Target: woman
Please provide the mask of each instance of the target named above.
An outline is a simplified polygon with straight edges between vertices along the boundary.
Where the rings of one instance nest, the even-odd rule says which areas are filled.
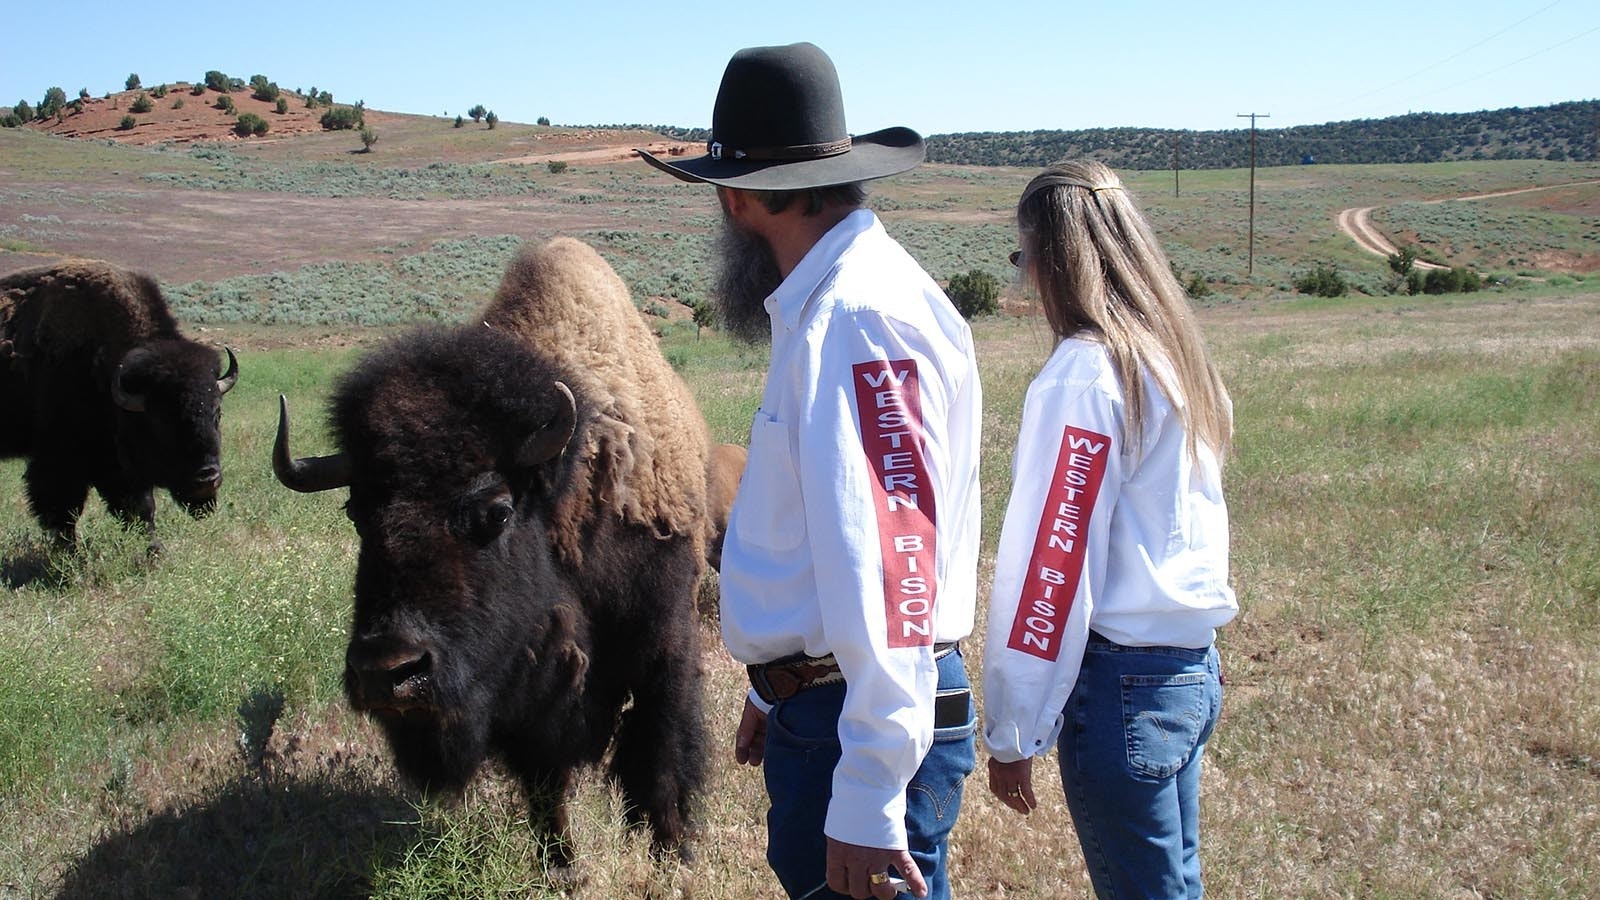
[[[1151,231],[1116,175],[1095,161],[1054,164],[1032,180],[1020,197],[1017,214],[1021,250],[1012,256],[1024,281],[1036,288],[1057,346],[1027,392],[992,594],[984,671],[989,787],[1008,806],[1026,815],[1034,806],[1031,760],[1057,744],[1066,798],[1098,897],[1200,897],[1198,798],[1201,757],[1220,710],[1221,686],[1214,632],[1238,611],[1228,580],[1228,525],[1219,472],[1233,430],[1230,399],[1205,351],[1189,302]]]

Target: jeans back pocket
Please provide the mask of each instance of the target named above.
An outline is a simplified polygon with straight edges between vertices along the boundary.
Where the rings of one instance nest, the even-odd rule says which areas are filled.
[[[1121,676],[1121,691],[1128,767],[1132,773],[1152,778],[1169,778],[1185,766],[1202,739],[1210,713],[1205,672],[1187,672],[1173,675],[1149,675],[1125,674]]]

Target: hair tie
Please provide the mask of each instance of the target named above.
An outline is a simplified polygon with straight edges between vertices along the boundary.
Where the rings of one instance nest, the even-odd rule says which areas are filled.
[[[1110,190],[1124,190],[1122,185],[1113,183],[1091,184],[1070,176],[1052,173],[1046,173],[1035,177],[1025,189],[1018,202],[1019,207],[1036,193],[1047,188],[1061,186],[1081,188],[1097,194],[1101,191]]]

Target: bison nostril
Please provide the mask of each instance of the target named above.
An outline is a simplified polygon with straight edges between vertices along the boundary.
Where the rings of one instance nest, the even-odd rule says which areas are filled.
[[[390,669],[389,674],[392,694],[396,699],[415,700],[431,675],[432,665],[431,653],[423,652],[417,657]]]
[[[193,483],[197,485],[213,485],[221,481],[221,471],[219,465],[205,465],[195,471],[192,478]]]
[[[421,703],[433,668],[432,654],[425,650],[405,648],[355,663],[353,667],[359,683],[361,705],[381,709],[400,709]]]

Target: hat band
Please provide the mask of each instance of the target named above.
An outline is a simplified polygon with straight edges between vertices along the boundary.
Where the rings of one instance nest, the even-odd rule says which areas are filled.
[[[710,158],[718,160],[738,160],[763,161],[816,159],[839,155],[850,150],[853,142],[847,137],[840,140],[810,144],[745,149],[731,148],[715,140],[708,143],[707,148]]]

